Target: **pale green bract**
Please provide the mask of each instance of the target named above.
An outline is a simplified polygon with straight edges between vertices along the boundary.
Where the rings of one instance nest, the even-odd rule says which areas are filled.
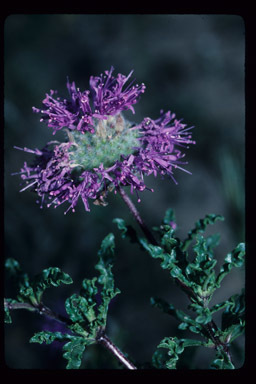
[[[132,125],[131,123],[123,118],[121,114],[109,117],[105,120],[98,120],[95,130],[95,134],[84,134],[78,131],[68,132],[69,140],[74,145],[69,149],[72,167],[80,167],[86,170],[91,170],[99,167],[102,163],[105,168],[111,167],[116,161],[120,160],[120,153],[123,156],[128,156],[133,152],[132,149],[141,145],[138,139],[139,133],[137,129],[131,129]]]

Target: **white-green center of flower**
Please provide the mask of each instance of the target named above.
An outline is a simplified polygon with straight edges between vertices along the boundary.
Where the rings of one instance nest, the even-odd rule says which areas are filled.
[[[95,134],[87,133],[83,134],[78,131],[72,131],[69,135],[69,140],[74,144],[70,149],[70,158],[73,167],[81,167],[86,170],[91,170],[98,167],[103,163],[105,169],[113,165],[115,161],[120,160],[120,155],[128,155],[134,152],[134,147],[138,147],[140,144],[139,139],[139,134],[137,129],[131,129],[132,124],[123,118],[121,114],[115,116],[111,116],[105,120],[101,120],[95,119]]]

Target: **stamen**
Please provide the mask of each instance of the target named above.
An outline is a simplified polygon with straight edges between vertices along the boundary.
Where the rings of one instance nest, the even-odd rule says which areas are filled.
[[[21,190],[19,191],[22,192],[29,188],[38,182],[37,181],[36,179],[34,182],[28,185]]]

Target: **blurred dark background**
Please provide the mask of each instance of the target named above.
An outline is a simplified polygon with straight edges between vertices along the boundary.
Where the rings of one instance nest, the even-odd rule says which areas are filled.
[[[209,213],[225,215],[225,221],[214,225],[207,233],[221,232],[221,242],[215,252],[221,263],[226,254],[244,239],[244,149],[245,127],[244,66],[245,56],[245,35],[243,18],[233,15],[72,15],[18,15],[10,15],[5,22],[5,52],[4,56],[5,80],[4,90],[5,117],[5,257],[15,257],[31,276],[50,266],[57,266],[72,276],[74,285],[46,291],[44,302],[63,314],[65,297],[79,291],[83,277],[94,277],[94,265],[97,261],[97,251],[103,238],[112,231],[116,238],[116,263],[114,269],[116,284],[122,292],[111,304],[107,332],[116,344],[140,364],[148,361],[164,336],[189,336],[183,331],[177,332],[177,321],[150,306],[150,296],[160,296],[184,311],[189,300],[172,282],[167,272],[162,270],[158,261],[152,259],[127,240],[122,240],[112,218],[121,217],[131,224],[133,220],[120,198],[114,195],[109,195],[107,208],[91,205],[91,213],[84,212],[82,201],[74,214],[62,215],[66,207],[40,209],[36,202],[36,196],[30,192],[19,193],[20,178],[10,174],[19,170],[25,161],[30,162],[34,156],[13,149],[14,145],[21,147],[41,148],[52,138],[51,129],[39,122],[39,116],[32,113],[32,106],[40,107],[41,101],[50,89],[57,89],[62,96],[66,95],[66,78],[73,79],[81,90],[88,89],[89,75],[98,75],[113,65],[116,73],[128,74],[132,68],[137,82],[146,84],[146,91],[135,108],[137,114],[127,113],[128,118],[138,123],[145,117],[158,118],[160,109],[171,110],[189,126],[194,125],[193,135],[197,144],[186,151],[187,168],[193,175],[176,170],[177,187],[170,179],[148,178],[148,186],[154,187],[155,193],[146,191],[141,194],[140,212],[150,227],[160,224],[166,209],[172,207],[176,213],[178,228],[177,235],[184,238],[195,222]],[[13,315],[13,324],[6,326],[5,357],[8,367],[19,369],[64,369],[65,363],[60,345],[44,346],[28,343],[32,335],[44,327],[54,331],[56,325],[26,311],[16,311]],[[116,362],[100,346],[89,347],[85,355],[83,368],[117,368]],[[222,289],[214,295],[213,304],[241,291],[244,284],[244,272],[235,271],[223,281]],[[188,350],[190,368],[206,368],[215,351],[199,352],[192,356],[192,350]],[[244,339],[240,337],[233,350],[234,362],[239,366],[243,364],[242,348]],[[7,278],[5,297],[13,295],[12,287]]]

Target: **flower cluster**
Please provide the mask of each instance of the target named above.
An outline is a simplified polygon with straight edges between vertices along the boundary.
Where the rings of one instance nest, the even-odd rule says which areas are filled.
[[[74,211],[79,197],[83,201],[86,211],[90,210],[88,199],[93,200],[94,204],[106,205],[105,198],[109,191],[117,191],[120,186],[130,186],[131,193],[149,189],[144,182],[144,176],[152,175],[168,175],[176,182],[173,176],[173,169],[178,168],[185,170],[180,165],[187,164],[181,160],[184,156],[181,149],[195,143],[192,139],[190,131],[192,127],[188,128],[169,111],[165,114],[162,110],[158,119],[145,118],[139,125],[133,124],[123,117],[122,111],[130,109],[134,113],[133,106],[145,89],[145,84],[138,85],[126,84],[132,73],[127,76],[120,74],[116,77],[112,77],[113,68],[98,77],[90,77],[90,90],[82,92],[74,84],[67,83],[69,98],[65,99],[58,97],[54,99],[55,91],[51,91],[42,102],[46,108],[41,110],[33,107],[34,111],[42,114],[41,121],[46,122],[49,127],[53,128],[53,134],[64,128],[67,133],[67,142],[50,141],[42,150],[31,150],[26,148],[22,150],[36,155],[34,165],[28,166],[26,162],[19,173],[26,184],[22,191],[30,187],[41,197],[41,208],[45,201],[48,207],[53,204],[55,207],[65,202],[69,203],[68,209]]]
[[[33,111],[42,114],[41,121],[46,121],[49,127],[53,128],[53,133],[65,127],[71,130],[76,130],[83,133],[87,131],[94,133],[94,118],[101,119],[105,119],[109,116],[115,115],[124,110],[131,109],[134,114],[133,104],[135,104],[139,95],[145,91],[145,84],[137,85],[132,85],[133,81],[124,89],[123,89],[128,80],[132,76],[133,71],[127,76],[120,74],[115,78],[111,75],[114,69],[112,66],[110,71],[105,71],[104,75],[90,77],[91,98],[89,89],[82,92],[76,86],[74,82],[67,81],[67,87],[69,94],[69,99],[53,98],[58,92],[52,90],[46,96],[42,103],[47,109],[41,109],[33,107]]]

